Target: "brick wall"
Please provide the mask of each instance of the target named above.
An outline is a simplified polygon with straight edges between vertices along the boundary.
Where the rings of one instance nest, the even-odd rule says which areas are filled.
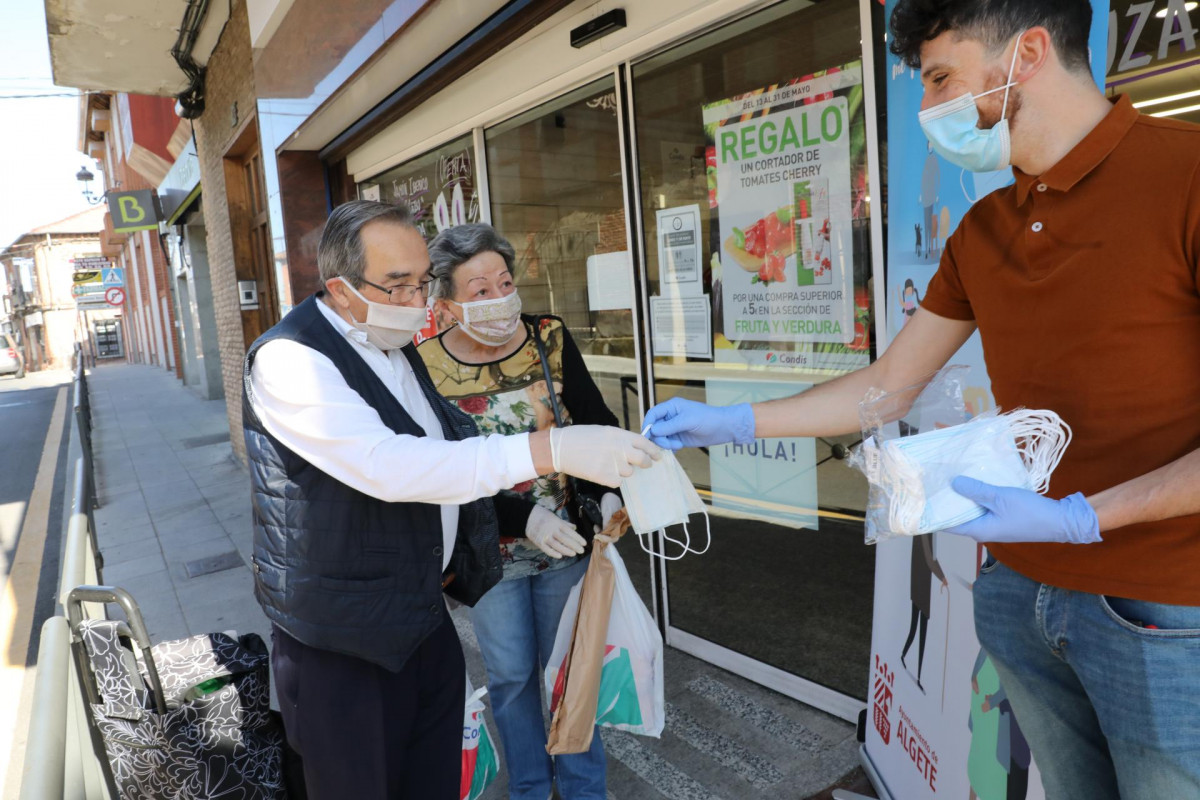
[[[252,56],[245,0],[236,0],[233,10],[207,66],[205,112],[194,124],[201,170],[202,196],[210,274],[225,396],[233,450],[245,462],[245,451],[241,425],[242,365],[245,350],[240,306],[237,294],[235,264],[224,168],[224,155],[242,128],[231,124],[233,103],[237,102],[239,122],[249,118],[255,107]]]

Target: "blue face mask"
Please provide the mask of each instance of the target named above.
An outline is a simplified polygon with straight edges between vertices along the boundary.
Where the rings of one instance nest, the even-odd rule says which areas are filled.
[[[1003,90],[1005,94],[1001,120],[988,130],[978,128],[979,116],[976,97],[970,91],[959,97],[920,112],[919,121],[922,129],[937,153],[948,161],[972,172],[986,172],[1002,169],[1010,165],[1010,135],[1006,113],[1009,88],[1016,85],[1012,80],[1020,37],[1018,35],[1014,50],[1007,83],[982,93],[979,97]]]

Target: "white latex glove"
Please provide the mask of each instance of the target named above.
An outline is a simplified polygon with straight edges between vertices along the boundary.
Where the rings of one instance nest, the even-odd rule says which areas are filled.
[[[651,461],[661,458],[661,449],[643,436],[617,427],[596,425],[572,425],[567,428],[550,428],[550,442],[553,467],[555,471],[613,488],[619,485],[621,478],[631,476],[635,468],[649,466]]]
[[[540,505],[535,504],[528,520],[525,533],[527,538],[536,546],[552,558],[558,559],[582,554],[586,547],[586,541],[576,533],[575,526],[559,517],[551,511]]]

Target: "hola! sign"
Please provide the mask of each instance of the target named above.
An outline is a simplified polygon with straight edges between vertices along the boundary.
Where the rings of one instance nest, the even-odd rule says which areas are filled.
[[[152,190],[137,190],[139,191],[107,192],[109,210],[112,218],[113,230],[120,233],[125,233],[143,230],[158,229],[159,217],[155,194]]]

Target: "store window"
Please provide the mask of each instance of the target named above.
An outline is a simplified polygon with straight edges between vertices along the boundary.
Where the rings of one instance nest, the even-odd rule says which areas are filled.
[[[380,201],[407,206],[427,241],[439,232],[455,225],[480,221],[480,207],[476,189],[475,153],[471,138],[468,134],[359,184],[359,194],[362,199]]]
[[[791,395],[870,363],[870,254],[865,101],[860,44],[859,3],[850,0],[819,3],[785,2],[633,66],[633,117],[638,151],[653,379],[657,402],[677,396],[722,405]],[[863,698],[872,609],[873,552],[862,544],[861,508],[867,494],[864,482],[838,458],[857,436],[834,439],[771,439],[749,445],[683,450],[679,460],[711,507],[713,544],[708,554],[670,563],[666,571],[671,628],[842,693]]]

